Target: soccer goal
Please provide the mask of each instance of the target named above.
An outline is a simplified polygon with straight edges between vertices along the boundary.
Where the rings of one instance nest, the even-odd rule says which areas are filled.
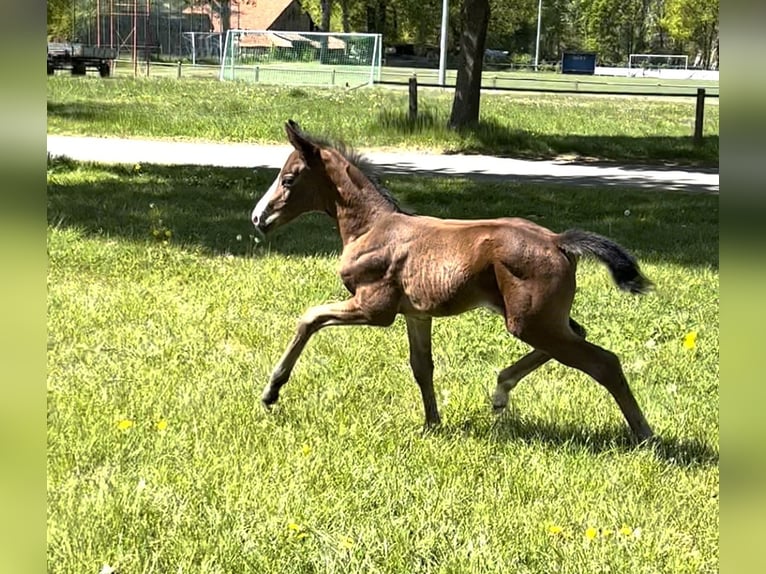
[[[377,34],[297,32],[233,29],[227,32],[220,72],[220,80],[236,80],[281,85],[304,85],[354,87],[371,84],[380,77],[382,57],[382,36]]]
[[[653,70],[662,69],[679,69],[688,70],[688,55],[658,54],[629,54],[628,69],[649,69]]]
[[[223,48],[221,41],[223,34],[219,33],[195,32],[186,32],[182,33],[184,54],[189,56],[193,66],[202,61],[211,60],[216,64],[222,60]]]

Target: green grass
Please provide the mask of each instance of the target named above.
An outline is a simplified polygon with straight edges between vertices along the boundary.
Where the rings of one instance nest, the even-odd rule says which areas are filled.
[[[695,95],[697,88],[705,88],[708,94],[719,95],[719,82],[711,80],[672,79],[643,77],[626,77],[564,74],[542,71],[506,70],[485,66],[482,85],[486,88],[510,88],[553,90],[611,91],[638,94],[654,93]],[[364,66],[324,65],[316,63],[273,62],[266,64],[257,64],[260,73],[257,82],[280,84],[286,79],[292,82],[331,86],[332,71],[335,71],[335,86],[343,86],[346,79],[354,86],[366,82],[370,71]],[[410,76],[417,75],[419,82],[425,84],[438,84],[438,70],[434,68],[383,66],[376,77],[378,81],[407,83]],[[182,63],[181,78],[191,77],[217,79],[220,74],[220,65]],[[178,63],[150,62],[148,77],[157,78],[178,78]],[[142,61],[135,70],[132,61],[120,60],[113,69],[114,75],[121,77],[147,76],[146,64]],[[237,66],[236,78],[246,81],[255,81],[255,64]],[[445,71],[445,85],[455,87],[457,72],[453,68]],[[341,81],[341,77],[346,71],[352,73]],[[318,72],[321,77],[311,77]],[[228,71],[226,78],[231,79]]]
[[[390,328],[326,329],[311,341],[273,413],[260,410],[259,394],[305,307],[346,296],[336,272],[339,242],[328,219],[308,215],[256,244],[246,216],[275,173],[186,166],[101,166],[58,160],[48,164],[48,572],[96,572],[106,563],[123,572],[423,572],[710,573],[718,571],[718,196],[483,183],[455,178],[390,177],[386,183],[405,205],[419,212],[454,217],[524,215],[558,231],[574,225],[610,235],[633,251],[657,286],[656,293],[638,299],[616,291],[604,267],[584,261],[573,315],[588,329],[590,338],[618,353],[638,400],[661,439],[651,447],[633,448],[617,407],[602,388],[579,373],[552,363],[530,376],[512,394],[510,412],[493,417],[488,398],[497,372],[527,350],[504,333],[500,319],[483,310],[434,322],[435,384],[444,425],[431,433],[422,433],[422,404],[407,364],[406,337],[401,319]],[[699,332],[696,348],[687,350],[681,342],[689,331]],[[614,531],[589,541],[588,528]]]
[[[345,140],[356,147],[413,148],[446,152],[479,153],[536,159],[570,157],[625,162],[718,166],[719,132],[719,111],[717,100],[708,100],[705,111],[704,144],[697,146],[692,141],[695,107],[693,98],[655,98],[513,93],[485,93],[482,97],[480,124],[476,128],[458,133],[446,128],[452,103],[452,90],[420,90],[418,121],[409,121],[407,90],[379,88],[350,90],[297,87],[278,87],[197,79],[74,78],[59,74],[48,79],[47,105],[48,133],[63,134],[285,144],[283,124],[290,117],[310,131]]]

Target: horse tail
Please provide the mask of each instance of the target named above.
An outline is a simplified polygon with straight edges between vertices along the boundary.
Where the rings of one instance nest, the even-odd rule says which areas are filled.
[[[653,286],[653,282],[643,275],[635,258],[625,249],[610,239],[594,233],[576,229],[572,229],[558,235],[558,247],[566,253],[577,256],[590,255],[595,256],[608,267],[615,282],[619,288],[634,294],[643,294],[651,290]]]

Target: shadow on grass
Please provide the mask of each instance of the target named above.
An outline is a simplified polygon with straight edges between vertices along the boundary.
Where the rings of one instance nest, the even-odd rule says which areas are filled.
[[[476,126],[459,131],[459,141],[450,153],[469,154],[478,154],[525,159],[546,160],[568,156],[592,165],[594,162],[649,165],[654,169],[675,169],[679,166],[690,166],[717,173],[719,164],[719,135],[707,135],[700,146],[693,142],[691,125],[688,137],[583,136],[579,135],[540,134],[518,129],[512,129],[493,119],[483,119]],[[404,135],[433,132],[442,140],[451,141],[454,137],[447,129],[448,117],[437,110],[427,108],[420,110],[416,119],[410,119],[408,112],[387,110],[380,112],[377,123],[384,131]]]
[[[454,435],[467,436],[483,440],[510,441],[522,441],[527,444],[548,445],[558,448],[565,448],[569,447],[595,454],[606,452],[626,453],[642,449],[650,450],[657,459],[680,466],[694,466],[709,467],[719,464],[719,454],[717,450],[697,439],[656,436],[645,444],[637,444],[626,426],[593,429],[585,423],[576,426],[568,423],[560,424],[539,420],[531,421],[519,420],[512,416],[502,415],[487,424],[482,423],[488,419],[480,416],[459,425],[443,425],[429,432],[449,436]]]
[[[254,255],[268,251],[299,255],[331,254],[340,252],[341,244],[333,221],[321,214],[306,215],[269,235],[266,241],[256,246],[249,214],[276,174],[275,169],[219,168],[205,166],[123,165],[90,165],[54,157],[48,164],[47,215],[49,225],[78,228],[91,235],[118,237],[136,241],[163,240],[169,230],[171,242],[215,254]],[[526,217],[558,232],[575,226],[607,235],[629,248],[642,260],[664,260],[681,264],[718,267],[718,196],[600,188],[573,188],[558,184],[536,185],[514,182],[492,182],[452,177],[417,177],[398,175],[388,177],[385,183],[407,208],[417,213],[454,218]]]
[[[47,115],[51,117],[56,117],[68,120],[72,120],[91,123],[98,123],[109,122],[117,120],[120,114],[124,112],[125,106],[117,103],[91,102],[78,102],[60,103],[47,101]],[[108,77],[104,81],[111,81]]]

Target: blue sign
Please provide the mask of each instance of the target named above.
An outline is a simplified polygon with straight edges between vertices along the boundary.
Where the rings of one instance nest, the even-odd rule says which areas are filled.
[[[565,74],[584,74],[593,75],[595,71],[596,54],[592,52],[565,52],[562,57],[561,72]]]

